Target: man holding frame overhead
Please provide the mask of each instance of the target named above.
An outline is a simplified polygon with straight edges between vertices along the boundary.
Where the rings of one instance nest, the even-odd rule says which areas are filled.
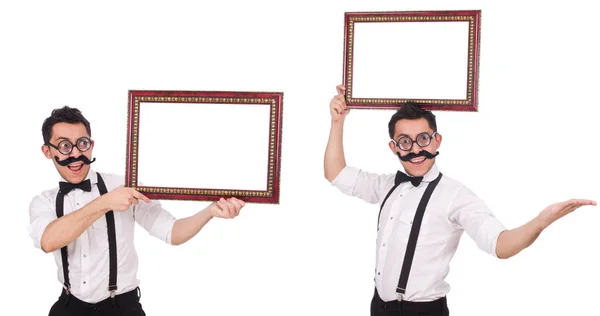
[[[371,305],[371,315],[434,316],[448,316],[449,312],[446,296],[450,288],[445,279],[449,270],[449,263],[457,248],[462,233],[466,232],[483,251],[502,259],[510,258],[531,245],[545,228],[555,221],[582,206],[597,204],[594,200],[574,199],[550,205],[541,211],[538,216],[520,227],[509,230],[500,223],[482,200],[461,183],[441,173],[435,162],[443,138],[437,129],[435,115],[414,103],[406,103],[392,115],[388,127],[390,140],[388,145],[392,154],[397,156],[405,172],[399,171],[388,174],[376,174],[346,165],[343,147],[343,134],[344,122],[349,112],[345,99],[345,87],[339,84],[336,96],[330,101],[331,126],[329,138],[324,157],[324,171],[326,179],[345,194],[357,197],[369,203],[380,205],[377,231],[375,283],[375,291]]]

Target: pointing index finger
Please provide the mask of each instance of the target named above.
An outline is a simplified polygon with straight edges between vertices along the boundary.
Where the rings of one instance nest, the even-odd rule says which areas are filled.
[[[148,198],[144,195],[136,190],[133,190],[133,195],[135,198],[140,199],[147,203],[150,203],[150,199]]]

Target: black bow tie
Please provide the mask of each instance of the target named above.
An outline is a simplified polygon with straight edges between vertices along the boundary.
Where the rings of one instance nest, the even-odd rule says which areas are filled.
[[[398,171],[396,175],[395,182],[396,185],[400,184],[404,182],[409,182],[409,181],[414,185],[412,186],[418,187],[421,182],[422,182],[423,178],[424,177],[412,177],[400,171]]]
[[[91,183],[89,179],[88,179],[80,183],[76,184],[75,184],[67,182],[59,182],[59,185],[60,193],[64,195],[68,194],[71,190],[76,189],[80,189],[84,191],[89,192],[91,191]]]

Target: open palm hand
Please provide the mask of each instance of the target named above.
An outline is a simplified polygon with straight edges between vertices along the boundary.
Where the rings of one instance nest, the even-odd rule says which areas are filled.
[[[571,199],[566,201],[552,204],[545,208],[539,215],[544,228],[548,227],[552,223],[577,209],[583,206],[592,205],[594,206],[598,204],[594,201],[585,199]]]

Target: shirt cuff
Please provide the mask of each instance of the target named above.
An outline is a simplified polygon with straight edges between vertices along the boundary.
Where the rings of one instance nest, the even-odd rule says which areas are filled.
[[[170,245],[172,245],[172,234],[174,225],[176,221],[176,219],[174,219],[169,223],[171,228],[168,231],[165,242]]]
[[[507,229],[503,224],[496,220],[491,223],[490,222],[490,227],[488,227],[489,234],[491,238],[491,251],[489,251],[490,254],[497,258],[499,258],[496,250],[497,249],[497,245],[498,239],[501,233],[507,230]]]
[[[176,219],[169,213],[163,211],[155,221],[153,226],[150,231],[151,235],[166,242],[167,244],[172,245],[172,233],[173,229]]]
[[[336,187],[345,194],[352,195],[355,187],[360,170],[356,168],[348,166],[345,166],[331,183],[332,185]]]
[[[50,219],[39,219],[27,226],[27,229],[35,247],[43,251],[44,251],[41,245],[41,239],[45,230],[50,223],[51,223],[53,219],[49,218]]]

